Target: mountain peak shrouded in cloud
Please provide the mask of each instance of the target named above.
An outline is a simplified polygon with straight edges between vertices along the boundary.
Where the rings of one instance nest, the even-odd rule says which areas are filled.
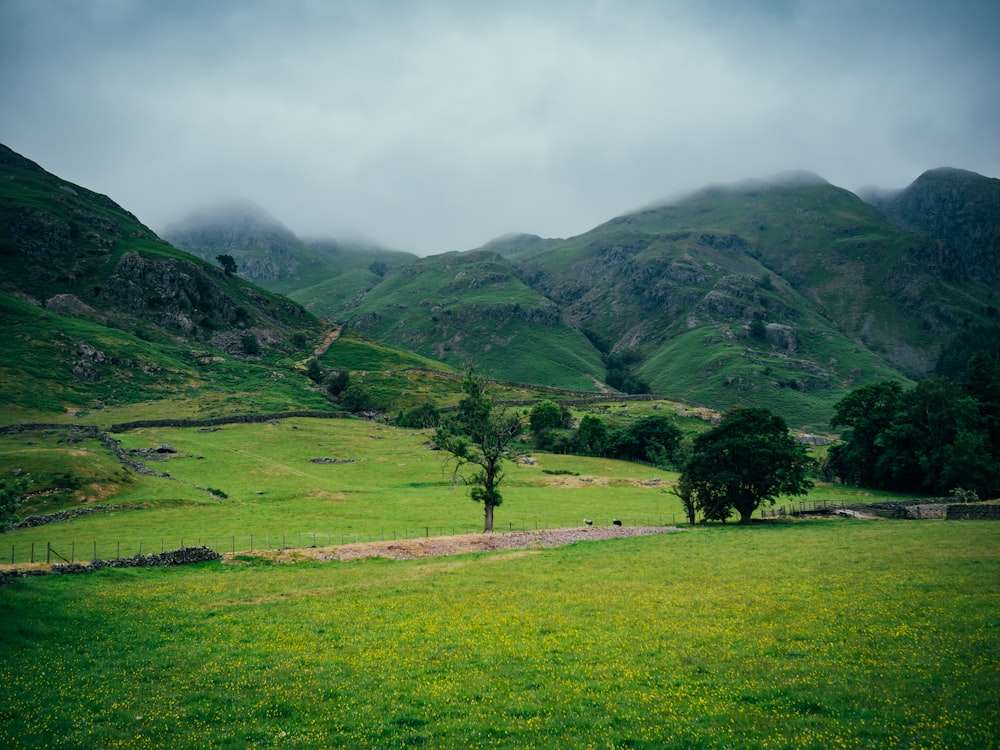
[[[808,165],[836,185],[903,186],[931,164],[962,164],[988,176],[1000,174],[993,124],[1000,120],[999,53],[993,31],[1000,26],[1000,4],[963,0],[947,4],[918,0],[753,3],[631,2],[469,3],[442,1],[282,4],[228,0],[210,3],[67,3],[50,0],[8,0],[0,4],[0,132],[11,146],[76,184],[86,184],[128,206],[149,226],[162,227],[193,205],[208,205],[221,195],[250,195],[303,236],[358,235],[423,255],[470,248],[512,230],[565,237],[654,197],[770,172],[783,165]]]
[[[215,204],[206,208],[193,211],[182,219],[168,225],[163,233],[166,238],[181,233],[189,234],[201,231],[209,231],[231,237],[234,243],[245,241],[262,234],[267,234],[289,240],[295,239],[294,233],[262,207],[248,199],[237,199]]]

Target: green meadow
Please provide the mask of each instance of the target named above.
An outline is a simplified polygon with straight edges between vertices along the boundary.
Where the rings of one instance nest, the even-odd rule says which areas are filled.
[[[361,419],[302,419],[223,426],[211,431],[192,428],[151,428],[132,430],[115,436],[127,450],[154,449],[165,443],[177,451],[161,461],[137,455],[154,471],[171,475],[167,478],[126,473],[97,439],[73,441],[61,430],[0,436],[0,460],[6,465],[22,468],[47,486],[58,486],[61,474],[77,477],[78,487],[59,502],[44,494],[22,508],[20,516],[97,505],[126,507],[3,534],[0,540],[0,562],[23,562],[41,559],[49,545],[63,557],[74,559],[107,558],[201,543],[228,552],[254,548],[336,543],[403,536],[464,533],[482,530],[482,508],[468,498],[468,486],[456,484],[441,452],[429,450],[430,431],[405,430]],[[607,526],[616,517],[629,524],[682,522],[683,514],[678,499],[666,490],[676,475],[655,468],[622,461],[533,453],[533,465],[507,465],[503,505],[496,511],[497,530],[579,526],[585,517]],[[117,494],[103,497],[112,485]],[[314,458],[337,463],[313,463]]]
[[[531,452],[533,463],[508,466],[497,530],[580,526],[583,520],[681,526],[672,534],[428,559],[279,564],[246,553],[252,550],[471,532],[481,530],[482,510],[453,479],[441,453],[427,448],[431,433],[357,419],[293,418],[212,428],[143,428],[114,435],[161,477],[127,473],[101,442],[61,427],[0,436],[0,458],[57,490],[31,498],[20,515],[98,506],[115,508],[0,535],[0,563],[121,557],[202,543],[235,555],[230,561],[167,569],[105,569],[94,573],[17,579],[0,589],[0,747],[11,748],[478,748],[989,748],[1000,744],[1000,630],[1000,524],[985,522],[825,519],[688,527],[671,487],[677,475],[637,463]],[[809,498],[834,503],[871,501],[871,494],[838,485],[820,485]],[[653,404],[594,406],[611,424],[627,413],[652,413]],[[696,418],[678,419],[686,433],[705,428]],[[153,458],[164,443],[176,452]]]
[[[404,561],[373,560],[285,565],[209,563],[182,569],[107,569],[91,574],[18,580],[0,590],[0,676],[4,689],[0,718],[0,745],[9,748],[403,748],[991,748],[1000,744],[997,602],[1000,595],[1000,526],[992,523],[827,520],[740,527],[700,527],[660,536],[580,543],[567,547]]]

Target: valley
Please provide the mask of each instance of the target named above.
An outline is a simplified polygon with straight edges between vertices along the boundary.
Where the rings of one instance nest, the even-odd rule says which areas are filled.
[[[0,535],[0,567],[24,571],[206,546],[225,557],[184,566],[103,568],[82,574],[4,577],[0,590],[0,743],[5,747],[718,747],[989,747],[998,744],[995,620],[1000,544],[996,522],[793,516],[797,503],[840,507],[928,499],[843,484],[830,471],[831,452],[868,426],[856,413],[835,429],[830,422],[846,395],[865,385],[931,383],[941,360],[955,379],[932,415],[951,467],[979,469],[990,486],[997,289],[995,180],[956,171],[929,173],[901,193],[865,201],[814,176],[707,189],[672,204],[641,209],[564,240],[512,234],[467,252],[422,257],[333,240],[304,242],[259,208],[245,205],[175,228],[166,242],[118,205],[0,146],[0,404],[1,489],[23,487]],[[735,405],[770,409],[801,443],[812,485],[806,496],[781,496],[748,524],[688,521],[681,473],[697,442]],[[483,513],[435,440],[436,428],[469,410],[467,382],[480,372],[521,429],[504,473],[495,534],[482,534]],[[535,408],[547,402],[557,422],[534,429]],[[912,206],[939,221],[917,224]]]

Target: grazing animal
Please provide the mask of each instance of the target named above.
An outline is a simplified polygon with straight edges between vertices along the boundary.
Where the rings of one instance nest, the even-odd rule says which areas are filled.
[[[585,525],[590,526],[594,523],[593,522],[591,519],[584,519],[584,521]]]
[[[613,519],[612,523],[616,526],[622,526],[622,521],[618,519]]]

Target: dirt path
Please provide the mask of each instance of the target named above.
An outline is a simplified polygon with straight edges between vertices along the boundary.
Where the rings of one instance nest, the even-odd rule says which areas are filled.
[[[267,550],[251,553],[255,557],[270,559],[281,563],[305,560],[334,561],[345,561],[371,557],[379,557],[401,560],[462,554],[477,552],[556,547],[582,541],[594,541],[617,538],[669,533],[683,530],[676,527],[621,527],[586,527],[487,534],[476,534],[389,540],[311,548],[300,548],[280,550]],[[226,554],[223,562],[234,562],[234,555]],[[244,558],[249,553],[238,553],[235,558]]]
[[[317,358],[325,354],[328,349],[339,337],[342,331],[342,326],[336,325],[328,334],[320,345],[316,347],[313,353],[313,358]]]

